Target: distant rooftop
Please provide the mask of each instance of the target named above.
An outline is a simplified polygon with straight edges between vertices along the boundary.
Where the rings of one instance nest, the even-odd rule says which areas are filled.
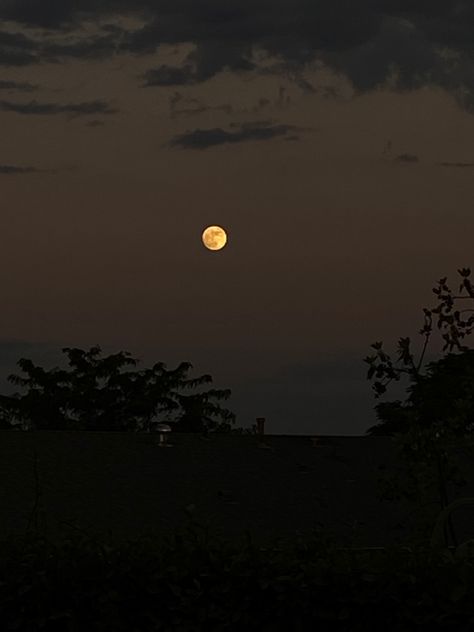
[[[259,541],[266,542],[309,535],[314,527],[321,526],[339,538],[354,537],[353,544],[380,546],[402,539],[411,529],[408,517],[412,507],[402,503],[382,503],[377,499],[380,465],[390,470],[396,465],[393,443],[388,437],[313,435],[208,435],[168,433],[166,446],[160,447],[158,434],[107,432],[27,432],[1,431],[0,436],[0,492],[3,514],[0,535],[25,530],[35,499],[35,452],[47,527],[55,534],[62,523],[74,524],[96,533],[104,533],[111,529],[116,538],[136,537],[146,533],[167,534],[191,515],[223,538],[241,537],[246,529]],[[474,495],[474,489],[463,488],[461,496]]]

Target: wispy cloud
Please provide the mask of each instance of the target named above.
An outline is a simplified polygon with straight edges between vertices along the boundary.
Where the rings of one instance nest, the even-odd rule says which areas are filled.
[[[456,168],[474,168],[474,162],[441,162],[436,164],[438,164],[438,166]]]
[[[101,114],[112,114],[118,111],[110,106],[107,102],[99,100],[88,102],[64,104],[52,103],[43,103],[35,101],[31,101],[27,103],[21,103],[4,100],[0,100],[0,110],[25,115],[53,115],[68,114],[74,117]]]
[[[193,69],[191,65],[186,65],[182,67],[175,67],[167,65],[162,65],[156,68],[148,70],[144,75],[144,87],[161,86],[181,86],[189,84],[196,83]]]
[[[420,162],[419,161],[419,159],[417,155],[408,153],[402,153],[394,158],[394,161],[397,162],[412,164]]]
[[[105,124],[106,123],[102,120],[92,120],[90,121],[89,121],[85,124],[89,127],[103,127]]]
[[[262,121],[263,122],[247,123],[237,126],[231,126],[238,129],[225,130],[219,127],[208,129],[196,129],[174,137],[171,142],[171,145],[183,149],[198,149],[202,150],[219,145],[224,145],[234,143],[242,143],[252,141],[260,141],[271,140],[275,138],[290,138],[295,141],[295,132],[302,130],[292,125],[278,124]]]
[[[258,98],[254,104],[246,107],[236,107],[229,103],[221,103],[213,105],[206,103],[195,97],[186,96],[177,90],[168,99],[171,118],[194,116],[209,112],[220,112],[227,115],[248,115],[246,114],[258,115],[267,110],[282,110],[288,108],[291,104],[291,96],[287,94],[287,90],[284,86],[280,86],[276,95],[271,98],[264,96]]]
[[[38,86],[27,82],[19,82],[8,80],[0,80],[0,90],[11,91],[28,92],[32,92],[38,89]]]
[[[0,165],[0,175],[15,175],[24,174],[37,173],[43,171],[30,166],[26,167],[10,165]]]
[[[234,108],[229,104],[209,105],[200,101],[201,100],[191,97],[186,97],[177,91],[168,99],[171,117],[174,118],[181,116],[187,117],[197,115],[208,112],[223,112],[229,115],[234,112]]]

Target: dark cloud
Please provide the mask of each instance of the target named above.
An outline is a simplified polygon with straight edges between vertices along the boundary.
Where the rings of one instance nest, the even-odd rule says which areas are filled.
[[[438,165],[443,167],[460,168],[473,168],[474,166],[474,162],[440,162],[442,163],[438,163]]]
[[[239,143],[251,141],[261,141],[288,137],[289,133],[294,140],[294,134],[290,134],[300,129],[294,126],[282,124],[273,124],[270,122],[257,122],[236,126],[231,126],[238,129],[229,131],[221,128],[203,129],[197,129],[174,137],[171,142],[171,145],[184,149],[194,149],[203,150],[215,146],[224,144]]]
[[[105,35],[100,35],[93,37],[73,40],[69,37],[63,42],[45,44],[42,49],[42,54],[47,60],[54,61],[70,58],[91,59],[105,59],[115,54],[118,50],[123,31],[119,30]]]
[[[162,65],[154,69],[150,69],[145,75],[145,86],[165,86],[188,85],[199,83],[211,78],[222,71],[247,72],[256,69],[256,64],[251,61],[252,52],[250,48],[245,51],[239,47],[233,47],[226,43],[215,43],[204,46],[198,46],[195,51],[188,55],[186,63],[180,67]]]
[[[38,51],[39,47],[38,43],[31,38],[21,33],[15,32],[0,31],[0,65],[9,66],[23,66],[33,64],[39,61]]]
[[[275,98],[260,97],[254,104],[248,107],[242,107],[238,108],[228,103],[224,103],[213,105],[207,104],[196,98],[183,95],[181,92],[177,91],[168,98],[170,113],[172,118],[193,116],[208,112],[221,112],[227,115],[238,115],[247,114],[260,115],[264,110],[276,109],[280,110],[288,107],[291,103],[291,98],[287,93],[286,89],[280,86]]]
[[[357,93],[362,93],[375,89],[391,79],[393,88],[400,90],[416,89],[429,82],[429,73],[442,74],[443,62],[439,55],[429,43],[425,34],[418,29],[408,20],[385,17],[380,23],[376,33],[371,37],[353,47],[349,55],[345,50],[329,51],[322,51],[321,58],[331,68],[347,77]]]
[[[37,172],[41,171],[33,167],[24,167],[8,165],[0,165],[0,175],[14,175],[34,173],[39,173]]]
[[[291,103],[291,98],[284,87],[280,86],[276,96],[272,99],[265,97],[261,97],[251,106],[238,108],[228,103],[222,103],[214,105],[208,104],[194,97],[185,96],[181,92],[177,91],[172,95],[168,99],[170,114],[172,118],[193,116],[208,112],[220,112],[229,115],[242,115],[246,114],[259,115],[266,110],[276,109],[281,110],[287,108]]]
[[[183,85],[195,83],[194,71],[190,65],[186,65],[180,68],[167,65],[162,65],[156,68],[148,70],[144,76],[145,81],[144,85],[145,87],[156,86],[170,86]]]
[[[31,92],[37,90],[39,86],[26,82],[19,82],[7,80],[0,80],[0,90],[13,91],[27,92]]]
[[[321,58],[329,67],[349,79],[356,93],[361,94],[385,86],[400,92],[416,90],[424,86],[439,87],[451,93],[461,106],[469,110],[474,106],[474,62],[471,51],[465,48],[463,38],[460,38],[458,46],[451,49],[441,48],[446,45],[431,38],[426,25],[426,20],[409,19],[400,17],[384,17],[376,36],[357,46],[348,54],[342,51],[321,53]],[[474,22],[471,26],[471,33],[474,26]]]
[[[397,156],[393,159],[397,162],[408,163],[418,163],[419,159],[417,155],[406,153],[404,153]]]
[[[81,0],[78,3],[72,0],[28,0],[3,0],[0,9],[0,15],[5,19],[20,22],[30,26],[38,26],[48,28],[55,28],[79,21],[84,10],[89,11],[93,9],[92,3]]]
[[[318,87],[318,93],[325,99],[331,99],[335,100],[336,99],[340,100],[344,98],[343,97],[340,91],[336,86],[332,85],[323,85]]]
[[[57,174],[60,169],[48,169],[38,168],[31,166],[5,165],[0,165],[0,176],[3,175],[8,176],[13,175],[38,174]],[[65,167],[61,169],[61,171],[73,169],[75,167]]]
[[[169,99],[170,114],[173,119],[180,116],[192,116],[212,111],[217,112],[223,112],[229,115],[233,113],[234,109],[230,104],[208,105],[193,97],[187,97],[176,91]]]
[[[45,115],[68,114],[74,117],[101,114],[111,114],[118,111],[110,107],[108,103],[100,100],[89,102],[66,104],[46,103],[42,103],[35,101],[31,101],[27,103],[20,103],[3,100],[0,100],[0,110],[4,111],[13,112],[24,115]]]
[[[119,51],[121,42],[127,33],[123,30],[106,25],[102,27],[102,32],[93,36],[85,36],[81,30],[71,33],[59,33],[65,37],[59,40],[45,34],[40,40],[18,32],[0,31],[0,65],[9,66],[25,66],[44,62],[55,63],[69,59],[105,59],[111,57]]]
[[[321,62],[348,79],[357,94],[386,85],[398,91],[413,90],[426,85],[440,87],[450,92],[463,107],[474,110],[474,61],[473,56],[474,2],[466,0],[347,0],[315,2],[311,0],[210,0],[100,0],[3,0],[0,5],[0,18],[13,20],[26,26],[41,26],[69,36],[62,43],[46,34],[40,42],[20,33],[0,35],[0,62],[14,65],[71,58],[105,57],[120,52],[138,54],[155,53],[161,44],[194,44],[193,49],[181,66],[161,65],[145,74],[146,86],[166,86],[189,85],[210,79],[221,71],[244,72],[259,70],[256,53],[262,52],[276,59],[273,71],[293,77],[307,91],[319,89],[304,78],[301,71],[311,62]],[[144,26],[128,32],[109,23],[98,36],[92,37],[79,29],[85,20],[97,21],[130,14],[143,18]]]

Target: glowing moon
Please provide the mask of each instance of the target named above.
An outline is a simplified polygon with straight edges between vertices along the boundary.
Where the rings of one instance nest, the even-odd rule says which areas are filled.
[[[208,226],[202,234],[202,240],[205,247],[210,250],[214,251],[221,250],[226,245],[227,241],[227,235],[225,231],[222,227],[218,226]]]

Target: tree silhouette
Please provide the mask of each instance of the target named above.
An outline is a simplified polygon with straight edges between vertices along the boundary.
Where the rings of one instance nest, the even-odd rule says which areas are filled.
[[[462,391],[463,397],[469,397],[469,376],[471,372],[472,357],[471,350],[460,342],[474,329],[474,316],[464,319],[462,314],[474,311],[474,309],[455,310],[455,301],[474,299],[474,289],[469,278],[470,268],[463,268],[458,271],[463,280],[458,291],[466,290],[468,295],[453,296],[452,292],[446,283],[447,277],[442,278],[433,290],[439,301],[438,306],[432,309],[423,308],[425,323],[419,332],[424,338],[423,348],[417,363],[411,349],[410,337],[400,338],[398,342],[398,359],[395,363],[384,350],[382,341],[371,345],[377,353],[363,359],[370,366],[367,376],[369,380],[374,378],[373,389],[377,399],[385,393],[390,382],[399,380],[405,374],[409,379],[412,385],[406,390],[411,394],[404,405],[400,401],[379,403],[375,408],[380,423],[367,430],[368,434],[393,434],[394,432],[407,430],[409,424],[417,421],[423,425],[434,424],[436,406],[444,402],[443,412],[445,412],[454,393],[458,400]],[[443,351],[449,350],[449,354],[440,360],[427,365],[427,374],[422,373],[422,364],[433,329],[433,318],[436,314],[438,319],[437,326],[441,330],[444,342]],[[458,379],[465,374],[462,384],[455,386],[456,380],[448,377],[454,371]],[[458,355],[451,353],[455,346],[462,353]],[[469,425],[466,421],[466,431],[470,431]]]
[[[459,444],[459,439],[474,431],[473,381],[474,373],[474,352],[462,343],[463,339],[472,332],[474,325],[474,314],[464,319],[464,314],[474,312],[474,309],[456,309],[459,301],[474,299],[474,288],[469,278],[471,272],[469,268],[462,268],[457,271],[463,279],[459,289],[460,295],[454,295],[447,283],[447,277],[441,278],[432,292],[438,297],[438,306],[432,309],[424,308],[425,323],[419,333],[424,336],[423,350],[417,363],[410,348],[410,338],[400,338],[398,344],[398,359],[395,363],[384,350],[382,341],[371,344],[377,354],[366,357],[364,361],[369,364],[368,379],[375,378],[373,386],[376,399],[385,393],[390,382],[398,381],[404,373],[411,380],[406,403],[400,401],[380,403],[375,407],[379,423],[368,430],[369,434],[392,434],[401,455],[407,459],[415,490],[399,485],[398,491],[408,498],[417,497],[420,503],[425,490],[435,484],[442,509],[449,505],[448,483],[464,484],[456,463],[451,460],[449,451],[453,444]],[[426,373],[422,373],[422,364],[427,347],[432,334],[434,317],[437,317],[437,325],[444,341],[443,351],[449,349],[449,353],[438,361],[429,363]],[[456,537],[450,516],[447,525],[454,544]],[[460,354],[452,354],[453,348],[458,350]],[[444,538],[448,543],[448,530]]]
[[[176,430],[194,431],[227,430],[235,420],[234,415],[216,402],[230,397],[231,391],[214,389],[187,395],[190,390],[195,390],[213,382],[211,376],[188,377],[193,365],[184,361],[174,369],[167,369],[165,363],[156,363],[150,368],[139,370],[130,369],[138,364],[138,360],[125,351],[103,357],[100,346],[94,346],[87,351],[77,348],[66,348],[62,349],[68,360],[68,369],[57,368],[46,370],[33,364],[32,360],[20,359],[18,365],[24,375],[10,375],[9,381],[25,390],[24,394],[16,393],[12,396],[0,396],[0,420],[6,420],[25,429],[66,430],[64,429],[138,431],[151,429],[153,420],[166,420],[175,425]]]
[[[421,424],[449,426],[451,435],[461,437],[474,431],[474,350],[468,349],[458,354],[450,353],[438,360],[427,364],[426,374],[422,375],[407,388],[408,397],[404,403],[398,401],[378,403],[375,407],[379,423],[368,430],[367,434],[378,435],[393,435],[398,432],[407,432],[417,421]],[[438,427],[438,432],[443,431]]]
[[[186,395],[178,395],[178,400],[182,410],[183,411],[176,423],[176,430],[186,432],[201,432],[214,431],[227,432],[231,430],[231,426],[233,419],[233,414],[228,410],[223,408],[212,399],[217,400],[227,399],[230,395],[230,390],[218,390],[212,389],[204,393]]]

